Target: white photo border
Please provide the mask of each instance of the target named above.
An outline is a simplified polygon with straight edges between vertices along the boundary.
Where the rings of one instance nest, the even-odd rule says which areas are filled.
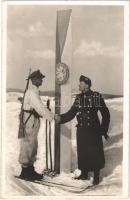
[[[130,176],[129,169],[130,160],[129,159],[130,155],[129,146],[130,142],[129,129],[129,121],[130,123],[129,114],[129,60],[129,21],[130,23],[129,16],[129,8],[130,4],[129,1],[7,1],[3,1],[2,4],[2,31],[3,29],[2,36],[2,58],[1,77],[2,79],[0,87],[1,87],[2,97],[1,107],[2,113],[1,140],[2,146],[1,150],[2,156],[1,154],[2,159],[1,170],[0,175],[1,173],[2,198],[11,199],[17,199],[22,198],[26,199],[30,198],[35,199],[39,199],[43,198],[43,196],[7,196],[4,194],[5,180],[5,158],[4,154],[5,150],[5,142],[6,118],[6,109],[5,111],[6,105],[6,56],[7,32],[6,28],[7,22],[7,6],[10,5],[101,5],[124,6],[124,87],[123,114],[123,174],[122,178],[123,182],[123,192],[122,196],[82,196],[82,199],[83,198],[92,199],[90,198],[97,199],[102,199],[100,198],[107,199],[115,199],[113,200],[120,199],[128,199],[129,195],[129,180]],[[66,199],[71,198],[80,199],[81,197],[79,196],[65,196],[67,197],[62,196],[62,198],[62,199]],[[60,199],[61,197],[59,196],[52,196],[53,199]],[[45,199],[49,199],[52,197],[50,196],[44,196],[44,200]]]

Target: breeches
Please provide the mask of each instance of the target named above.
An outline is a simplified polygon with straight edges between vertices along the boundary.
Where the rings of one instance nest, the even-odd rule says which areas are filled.
[[[29,121],[30,122],[27,122],[25,130],[25,137],[21,139],[20,140],[20,147],[19,162],[23,167],[27,167],[31,165],[34,165],[32,164],[36,161],[37,149],[38,145],[38,141],[37,137],[40,125],[40,120],[36,118],[35,118],[32,116]]]

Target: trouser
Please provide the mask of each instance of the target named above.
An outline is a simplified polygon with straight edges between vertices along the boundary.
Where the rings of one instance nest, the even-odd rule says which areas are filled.
[[[28,122],[27,123],[25,129],[25,137],[21,139],[20,140],[20,146],[19,163],[20,163],[22,167],[28,167],[33,165],[33,164],[36,160],[38,144],[38,140],[37,137],[39,130],[40,124],[40,120],[37,118],[36,118],[32,115]]]
[[[84,176],[88,176],[88,171],[87,170],[81,169],[81,174]]]
[[[98,169],[94,170],[94,177],[95,181],[97,179],[99,179],[100,171],[101,170]]]
[[[100,169],[96,169],[93,171],[94,175],[94,179],[98,179],[100,174]],[[82,169],[81,170],[81,174],[86,177],[88,177],[88,172],[90,171]]]

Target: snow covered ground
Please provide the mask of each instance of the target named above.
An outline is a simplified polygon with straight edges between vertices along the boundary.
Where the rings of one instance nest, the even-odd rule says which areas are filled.
[[[106,100],[106,103],[109,108],[111,115],[111,121],[109,131],[110,138],[108,142],[104,140],[104,148],[105,152],[106,164],[105,168],[101,172],[101,183],[93,190],[87,190],[79,194],[75,194],[68,192],[62,190],[57,188],[38,185],[39,184],[29,183],[22,181],[21,183],[12,176],[19,175],[20,171],[20,166],[18,162],[19,148],[19,140],[17,139],[18,127],[19,122],[18,118],[20,110],[20,103],[17,99],[22,94],[18,93],[7,93],[6,116],[6,123],[5,146],[5,176],[6,185],[5,190],[5,194],[10,195],[8,196],[15,195],[37,195],[54,196],[87,195],[121,195],[122,191],[122,146],[123,126],[122,128],[123,122],[123,98],[119,98],[111,99]],[[41,119],[41,125],[38,137],[39,146],[37,158],[38,158],[35,166],[38,172],[42,172],[45,167],[45,136],[44,132],[45,128],[45,120]],[[76,129],[75,126],[76,120],[73,120],[72,137],[73,154],[72,161],[72,168],[74,171],[77,167],[76,150],[75,133]],[[57,178],[67,183],[69,182],[72,183],[72,182],[76,183],[76,180],[72,180],[73,173],[68,174],[63,173]],[[50,96],[52,110],[54,110],[54,98]],[[46,103],[47,97],[42,97],[43,102]],[[88,184],[88,182],[80,181],[84,184]],[[52,132],[52,141],[54,141],[53,138],[54,134]],[[54,126],[54,122],[52,128],[52,130]]]

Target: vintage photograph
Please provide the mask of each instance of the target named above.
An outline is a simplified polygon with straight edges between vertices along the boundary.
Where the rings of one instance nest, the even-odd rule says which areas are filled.
[[[5,91],[5,99],[3,100],[5,108],[2,137],[2,195],[7,198],[10,197],[39,196],[61,196],[61,198],[68,196],[99,196],[120,197],[127,196],[128,182],[128,141],[129,137],[128,116],[128,108],[127,110],[129,84],[128,79],[129,75],[127,59],[128,55],[127,51],[128,49],[127,45],[128,33],[126,26],[127,22],[129,4],[127,1],[121,2],[102,2],[98,1],[94,3],[87,2],[51,2],[47,1],[35,2],[15,2],[12,1],[3,3],[4,17],[4,41],[5,55],[3,68]]]

